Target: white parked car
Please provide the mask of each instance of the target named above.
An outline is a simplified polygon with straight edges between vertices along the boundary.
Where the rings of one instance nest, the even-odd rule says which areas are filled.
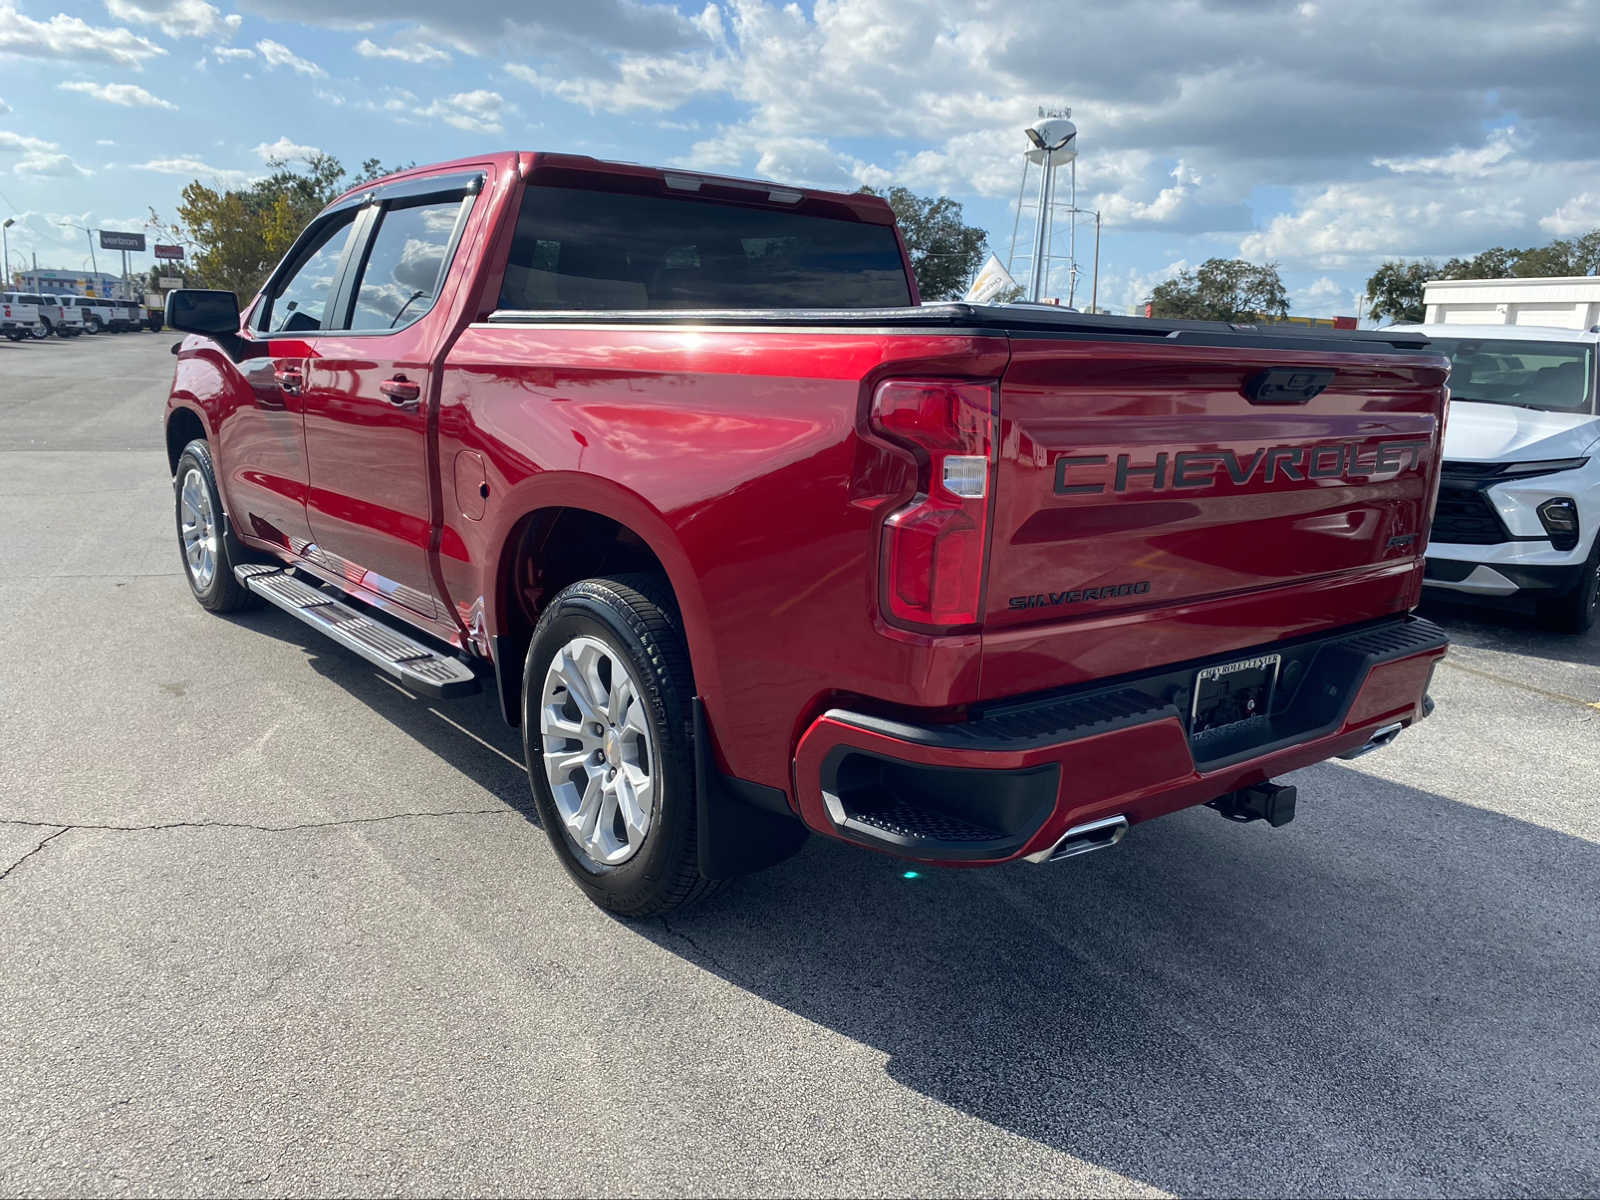
[[[24,293],[9,291],[0,294],[0,333],[12,341],[18,341],[33,335],[39,323],[39,306],[36,300],[30,302]]]
[[[41,321],[47,326],[48,332],[63,338],[76,337],[84,332],[83,313],[70,302],[76,297],[41,294]]]
[[[1484,598],[1529,600],[1549,626],[1573,632],[1587,631],[1600,615],[1600,422],[1598,412],[1600,332],[1526,326],[1444,324],[1401,327],[1426,333],[1432,348],[1452,356],[1452,371],[1441,491],[1427,550],[1425,586]]]

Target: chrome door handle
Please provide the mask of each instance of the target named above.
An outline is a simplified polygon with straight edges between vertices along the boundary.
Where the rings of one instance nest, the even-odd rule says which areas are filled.
[[[275,371],[274,376],[279,386],[286,394],[297,395],[302,392],[304,383],[304,376],[299,370],[286,369],[279,371]]]

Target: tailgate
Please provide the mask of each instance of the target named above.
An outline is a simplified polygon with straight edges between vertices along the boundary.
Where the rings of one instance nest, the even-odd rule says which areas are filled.
[[[1446,368],[1440,357],[1415,351],[1356,349],[1326,353],[1253,346],[1245,333],[1234,345],[1019,338],[1001,386],[998,470],[986,592],[985,632],[1102,621],[1115,614],[1172,610],[1221,597],[1297,588],[1328,590],[1328,581],[1421,566],[1438,470]]]

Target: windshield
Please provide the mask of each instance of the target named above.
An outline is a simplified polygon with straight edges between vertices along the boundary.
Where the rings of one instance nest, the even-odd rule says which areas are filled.
[[[1453,364],[1449,385],[1452,399],[1509,405],[1553,412],[1594,412],[1594,345],[1589,343],[1435,337],[1430,340],[1430,348],[1450,356]]]

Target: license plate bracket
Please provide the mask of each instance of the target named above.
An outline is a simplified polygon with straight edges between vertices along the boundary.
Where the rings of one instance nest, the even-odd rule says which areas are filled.
[[[1190,736],[1196,738],[1239,726],[1246,722],[1266,718],[1271,710],[1281,666],[1281,655],[1274,653],[1201,668],[1196,672],[1190,718]]]

